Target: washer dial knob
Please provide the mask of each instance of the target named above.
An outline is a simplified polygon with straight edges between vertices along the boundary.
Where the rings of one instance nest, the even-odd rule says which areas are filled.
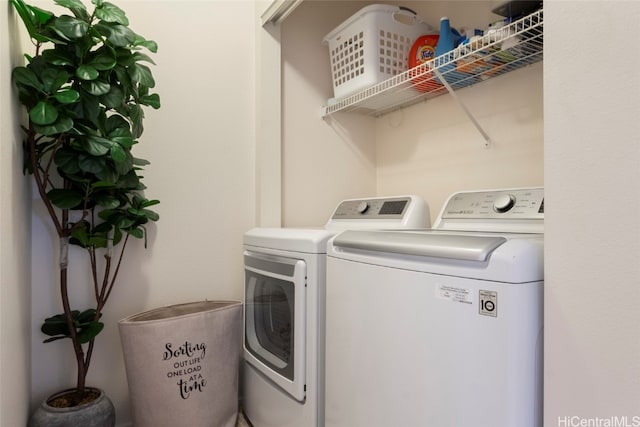
[[[515,204],[516,199],[513,195],[509,194],[505,194],[498,196],[495,200],[493,204],[493,209],[499,213],[503,213],[509,211]]]
[[[366,201],[362,201],[357,207],[356,209],[358,213],[363,214],[369,209],[369,205]]]

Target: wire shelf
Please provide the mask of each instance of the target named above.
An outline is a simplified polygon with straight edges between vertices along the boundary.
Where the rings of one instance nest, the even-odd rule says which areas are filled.
[[[346,97],[337,99],[333,98],[322,109],[322,117],[341,111],[358,113],[377,117],[408,106],[448,93],[447,86],[454,91],[543,60],[543,9],[535,12],[468,43],[398,75]],[[440,78],[445,79],[447,84],[443,84]]]

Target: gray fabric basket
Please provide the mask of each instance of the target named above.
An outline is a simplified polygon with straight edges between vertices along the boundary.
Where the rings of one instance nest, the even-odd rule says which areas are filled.
[[[121,338],[131,402],[133,423],[135,427],[183,426],[199,427],[234,427],[238,414],[238,379],[242,340],[242,303],[233,301],[203,301],[158,308],[128,317],[119,322],[119,330]]]

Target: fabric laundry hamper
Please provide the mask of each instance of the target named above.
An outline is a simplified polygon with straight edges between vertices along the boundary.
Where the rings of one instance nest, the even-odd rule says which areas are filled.
[[[193,427],[235,427],[238,414],[238,379],[242,342],[242,303],[233,301],[201,301],[158,308],[128,317],[119,322],[119,330],[122,344],[130,396],[133,422],[134,427],[188,426]]]

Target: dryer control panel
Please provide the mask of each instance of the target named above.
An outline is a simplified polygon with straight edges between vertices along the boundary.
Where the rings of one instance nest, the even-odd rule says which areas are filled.
[[[357,228],[428,228],[430,224],[429,208],[426,202],[418,196],[410,195],[406,196],[382,197],[344,200],[337,206],[326,225],[326,229]]]

